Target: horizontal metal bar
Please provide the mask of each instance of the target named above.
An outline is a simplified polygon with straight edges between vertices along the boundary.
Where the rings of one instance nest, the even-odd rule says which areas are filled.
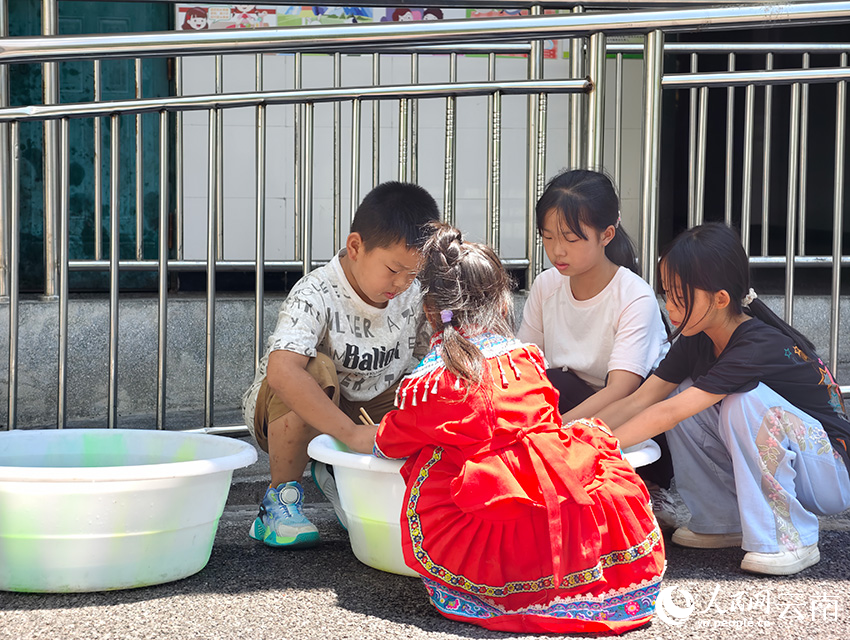
[[[452,53],[476,55],[484,55],[492,53],[499,55],[516,54],[528,54],[531,49],[531,44],[520,42],[498,43],[486,43],[435,44],[430,45],[391,47],[382,47],[379,53],[386,54],[409,55],[413,54],[432,55],[447,55]],[[345,53],[353,55],[369,55],[375,52],[373,48],[368,45],[362,49],[347,49]],[[331,55],[337,51],[330,51],[326,52],[316,52]]]
[[[210,435],[231,436],[236,436],[249,435],[250,433],[247,426],[243,424],[241,425],[204,427],[200,428],[192,429],[178,430],[182,433],[198,433]]]
[[[670,32],[696,30],[738,29],[780,25],[793,26],[836,24],[850,22],[850,0],[828,2],[699,7],[689,9],[557,14],[476,19],[325,25],[246,30],[212,30],[189,32],[116,33],[78,36],[0,38],[0,63],[25,63],[104,58],[147,57],[273,52],[285,53],[347,50],[369,46],[376,50],[397,45],[457,44],[463,42],[504,42],[583,37],[599,31],[611,35],[659,30]]]
[[[109,260],[71,260],[68,264],[70,270],[87,272],[108,271],[109,267]],[[117,264],[120,271],[156,271],[159,267],[159,260],[122,260]],[[215,269],[222,271],[253,271],[256,267],[256,260],[221,260],[215,262]],[[169,271],[204,271],[207,267],[207,260],[168,260],[167,267]],[[294,271],[303,269],[303,262],[299,260],[270,260],[264,262],[264,269],[270,271]],[[503,259],[502,264],[507,268],[525,268],[528,264],[528,259]],[[316,268],[326,264],[328,260],[314,260],[310,263]]]
[[[588,2],[577,0],[487,0],[486,7],[503,9],[512,8],[529,8],[535,6],[540,6],[547,10],[556,9],[570,9],[576,6],[580,6],[587,9],[603,8],[607,10],[616,9],[638,9],[650,7],[669,8],[701,6],[736,5],[741,4],[741,0],[595,0]],[[451,0],[450,8],[480,8],[483,3],[479,0]],[[368,6],[377,8],[386,7],[396,8],[407,3],[397,0],[370,0]],[[263,5],[281,5],[288,6],[292,5],[292,0],[270,0]],[[131,2],[165,2],[172,3],[174,0],[123,0]],[[786,0],[790,4],[803,2],[801,0]],[[774,0],[761,2],[765,4],[775,4]],[[441,5],[444,9],[447,5]]]
[[[833,262],[832,256],[795,256],[794,261],[794,267],[827,267],[832,266]],[[749,258],[751,267],[783,267],[787,266],[787,260],[785,256],[752,256]],[[840,263],[842,267],[846,266],[850,266],[850,256],[842,256]]]
[[[298,89],[277,91],[202,95],[91,103],[48,105],[35,105],[0,109],[0,122],[17,121],[46,120],[64,117],[77,117],[119,114],[134,114],[164,110],[173,111],[206,110],[213,108],[228,108],[277,104],[292,104],[326,102],[357,99],[370,100],[409,98],[430,98],[490,95],[497,91],[503,94],[556,93],[580,93],[588,90],[589,82],[585,79],[572,80],[520,80],[493,82],[487,81],[473,82],[375,86],[315,89]]]
[[[802,43],[788,42],[744,43],[665,43],[664,50],[665,54],[688,54],[692,53],[705,54],[717,54],[726,55],[730,53],[755,54],[773,53],[790,54],[810,53],[815,54],[838,54],[850,51],[850,43],[819,43],[808,42]],[[606,49],[608,54],[627,53],[643,54],[644,45],[639,43],[614,43],[608,42]]]
[[[833,259],[832,255],[818,256],[795,256],[793,264],[797,267],[828,267],[832,265]],[[106,271],[109,267],[109,260],[70,260],[69,269],[76,271]],[[133,271],[157,271],[159,264],[158,260],[122,260],[118,264],[120,270]],[[253,260],[222,260],[216,262],[216,269],[224,271],[250,271],[255,269],[257,263]],[[188,271],[205,270],[207,265],[206,260],[168,260],[168,271]],[[749,260],[752,267],[786,267],[786,256],[751,256]],[[272,271],[300,270],[303,265],[300,260],[269,261],[264,262],[264,269]],[[507,268],[522,268],[528,265],[528,259],[503,259],[502,264]],[[841,267],[850,266],[850,256],[841,256]],[[314,269],[327,263],[325,260],[312,260]]]
[[[850,79],[850,68],[842,67],[835,68],[795,69],[764,71],[747,71],[681,74],[665,75],[662,81],[662,86],[667,89],[678,89],[694,87],[726,87],[756,85],[784,85],[800,83],[832,83],[844,80]]]

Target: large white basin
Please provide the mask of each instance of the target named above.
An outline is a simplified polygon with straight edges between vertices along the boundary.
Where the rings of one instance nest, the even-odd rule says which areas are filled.
[[[230,486],[233,469],[251,464],[258,457],[252,444],[229,438],[200,434],[148,430],[68,429],[0,432],[0,590],[43,592],[83,592],[146,586],[175,580],[197,573],[206,565]]]
[[[336,482],[341,504],[346,515],[351,546],[356,557],[365,564],[380,570],[403,575],[418,576],[404,562],[401,546],[400,522],[405,486],[399,472],[404,461],[382,459],[349,451],[344,445],[329,435],[324,434],[315,438],[308,447],[308,453],[313,459],[333,465]],[[660,456],[660,449],[654,441],[649,440],[625,451],[624,456],[635,468],[656,461]]]

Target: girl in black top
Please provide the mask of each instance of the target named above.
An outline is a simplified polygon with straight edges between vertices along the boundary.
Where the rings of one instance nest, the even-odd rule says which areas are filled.
[[[740,546],[747,552],[740,567],[751,572],[778,575],[793,574],[819,561],[817,515],[838,513],[850,507],[850,478],[847,446],[850,441],[850,424],[838,385],[808,339],[777,317],[749,286],[748,259],[735,232],[724,224],[710,223],[690,229],[676,238],[659,260],[659,275],[676,341],[655,372],[636,392],[602,411],[599,416],[611,426],[624,448],[666,431],[679,491],[693,514],[689,526],[676,529],[672,542],[688,547],[711,548]]]

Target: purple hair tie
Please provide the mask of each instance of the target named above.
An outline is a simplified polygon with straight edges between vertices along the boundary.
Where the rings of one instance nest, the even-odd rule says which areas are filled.
[[[443,310],[439,313],[443,324],[449,324],[452,320],[453,316],[453,312],[450,310]]]

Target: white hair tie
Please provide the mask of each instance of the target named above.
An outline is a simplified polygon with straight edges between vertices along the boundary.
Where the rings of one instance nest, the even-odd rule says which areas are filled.
[[[749,307],[754,300],[758,298],[757,294],[752,287],[750,288],[748,293],[745,296],[742,301],[742,305],[745,307]]]

